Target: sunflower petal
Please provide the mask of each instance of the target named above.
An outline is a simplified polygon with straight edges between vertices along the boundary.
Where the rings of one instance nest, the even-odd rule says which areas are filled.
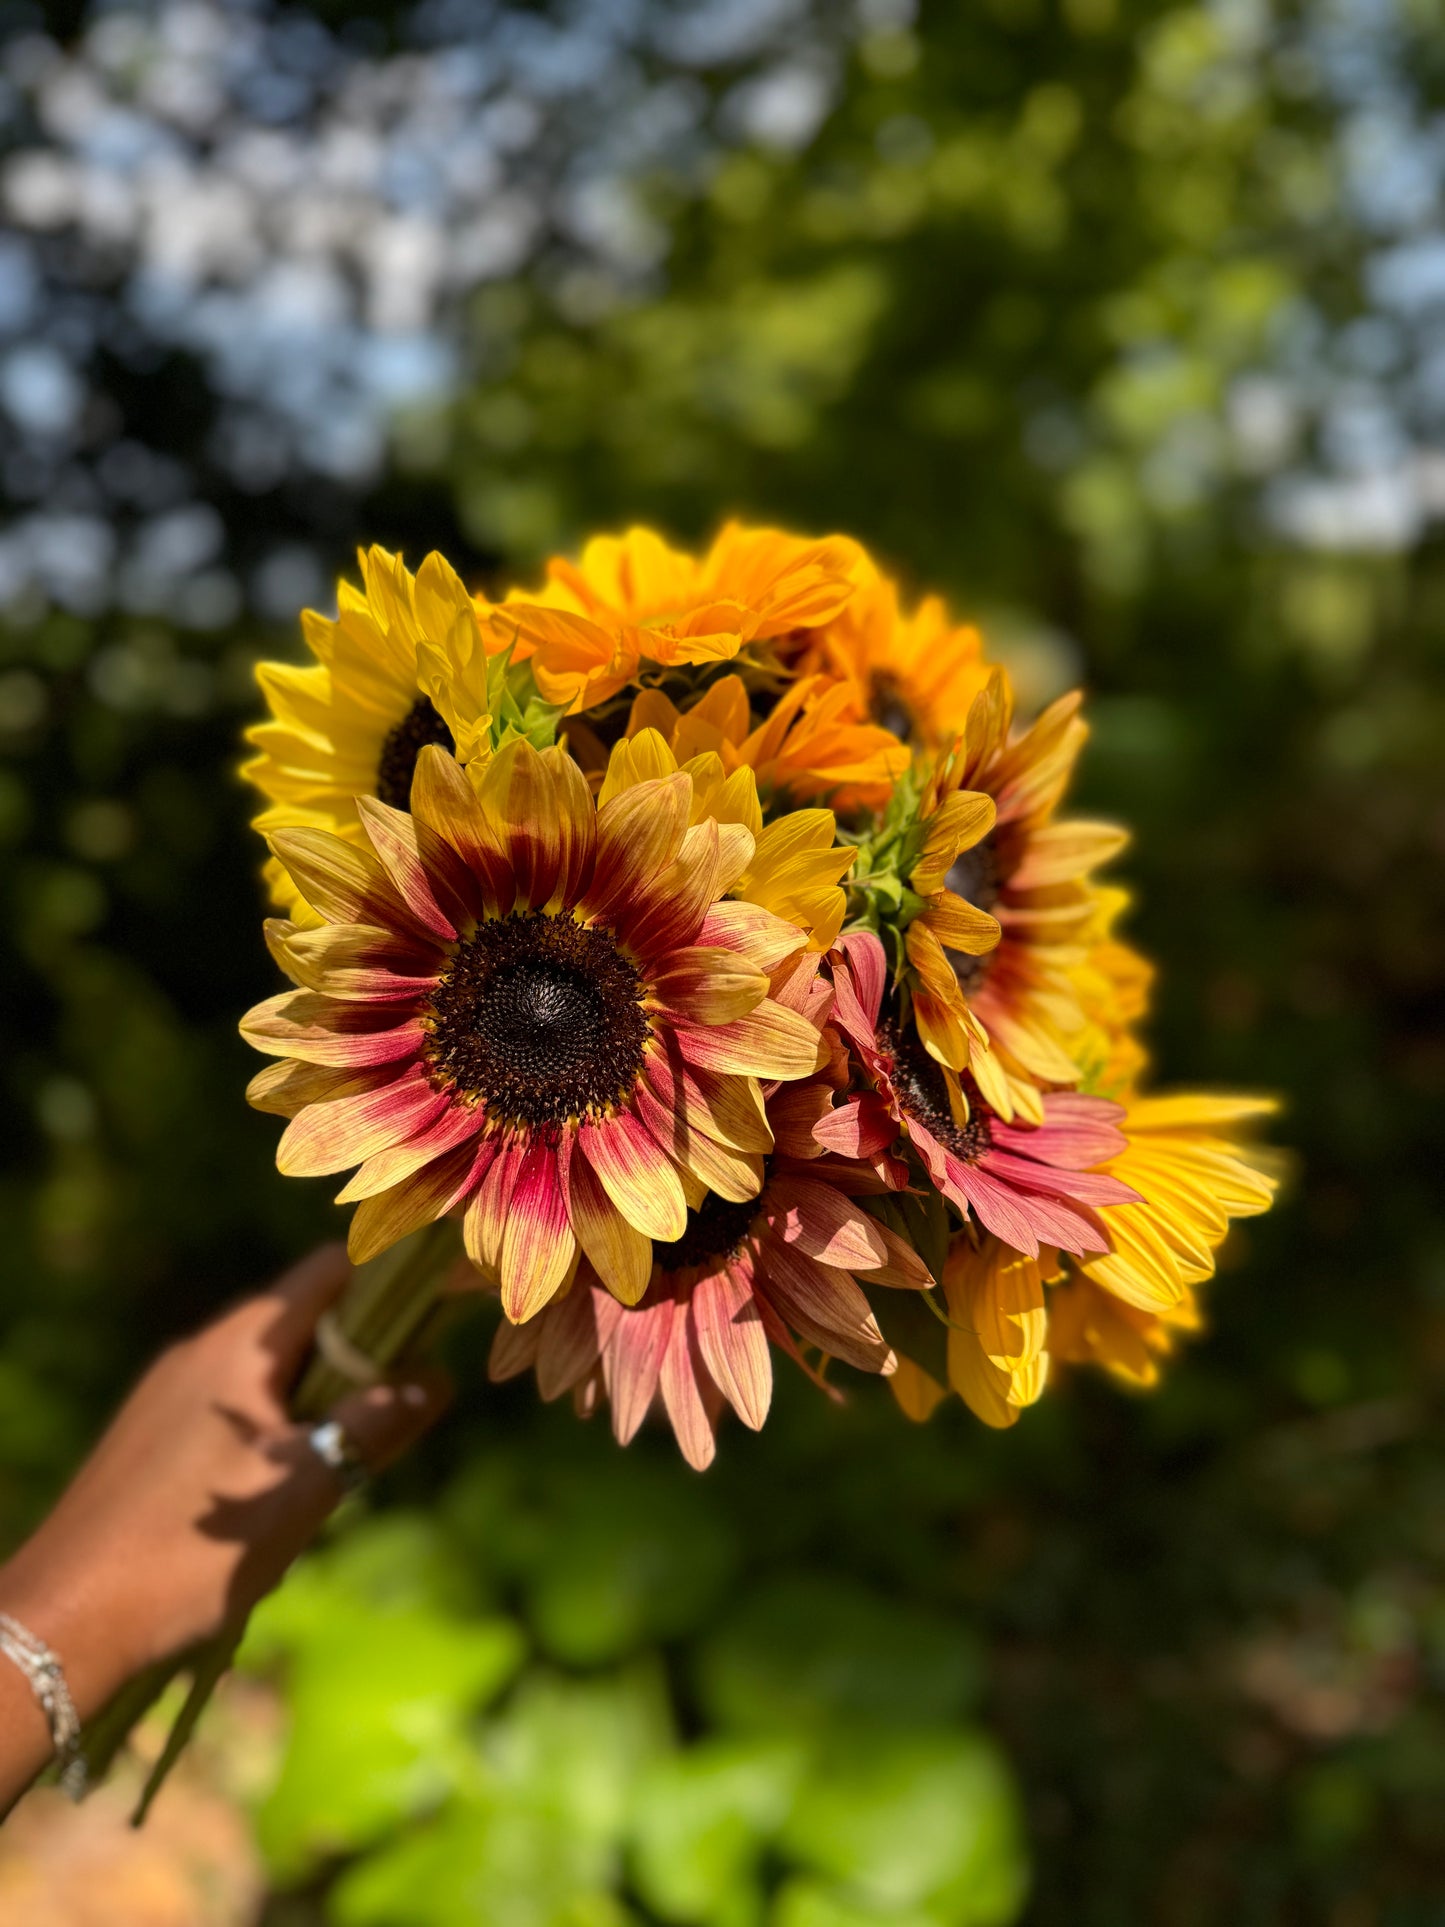
[[[763,1425],[770,1407],[773,1382],[771,1352],[751,1286],[730,1267],[700,1279],[693,1292],[692,1305],[698,1346],[713,1380],[745,1425],[756,1431]]]
[[[636,1116],[625,1109],[600,1122],[583,1124],[576,1141],[612,1202],[634,1228],[661,1242],[671,1242],[681,1237],[686,1226],[686,1204],[678,1174],[672,1162]]]
[[[675,1311],[667,1347],[661,1363],[659,1384],[664,1406],[683,1457],[694,1470],[706,1470],[716,1455],[715,1427],[703,1394],[703,1382],[711,1389],[698,1348],[688,1307],[679,1304]]]
[[[676,1303],[670,1296],[621,1314],[603,1358],[615,1436],[622,1445],[629,1443],[644,1419],[656,1393],[662,1362],[670,1338]]]
[[[533,1316],[559,1288],[571,1264],[577,1244],[567,1217],[555,1146],[534,1142],[522,1161],[503,1227],[500,1260],[500,1284],[503,1313],[517,1324]]]
[[[635,1305],[645,1293],[653,1269],[652,1240],[628,1221],[613,1203],[585,1156],[574,1152],[567,1169],[567,1198],[571,1227],[586,1256],[610,1294],[624,1305]]]

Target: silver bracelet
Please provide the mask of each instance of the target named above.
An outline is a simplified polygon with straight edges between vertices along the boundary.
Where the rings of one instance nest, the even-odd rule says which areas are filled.
[[[81,1748],[81,1725],[58,1655],[11,1616],[0,1611],[0,1652],[10,1659],[25,1678],[47,1718],[56,1759],[60,1767],[60,1784],[71,1799],[78,1801],[87,1789],[87,1764]]]

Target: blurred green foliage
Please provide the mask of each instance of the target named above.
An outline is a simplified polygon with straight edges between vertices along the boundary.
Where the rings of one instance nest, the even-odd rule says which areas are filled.
[[[454,411],[439,472],[435,423],[408,439],[364,539],[408,539],[441,486],[500,579],[595,527],[646,517],[693,537],[728,510],[859,534],[905,576],[984,616],[1031,700],[1084,679],[1095,726],[1080,803],[1134,825],[1135,939],[1162,965],[1155,1036],[1160,1077],[1279,1089],[1297,1169],[1290,1200],[1231,1245],[1202,1339],[1151,1401],[1072,1381],[1001,1438],[952,1407],[915,1432],[867,1385],[839,1412],[789,1380],[761,1437],[726,1431],[717,1468],[697,1480],[650,1434],[624,1453],[520,1386],[484,1385],[484,1333],[457,1335],[458,1415],[259,1616],[249,1662],[288,1681],[292,1738],[258,1822],[277,1882],[270,1927],[657,1922],[814,1927],[987,1923],[1426,1927],[1445,1898],[1445,1468],[1445,1272],[1438,1233],[1441,931],[1444,550],[1306,549],[1261,515],[1261,488],[1309,442],[1253,454],[1229,430],[1236,379],[1358,308],[1368,234],[1342,189],[1339,116],[1302,78],[1303,35],[1327,10],[996,0],[875,16],[823,131],[796,155],[741,148],[703,182],[653,184],[674,250],[643,298],[533,275],[476,297],[477,381]],[[44,1505],[143,1356],[336,1222],[322,1187],[275,1178],[274,1121],[246,1113],[236,1015],[271,987],[234,748],[259,639],[50,615],[6,629],[0,666],[7,1110],[36,1127],[1,1181],[0,1519],[13,1534]],[[1399,84],[1436,104],[1441,40],[1425,5],[1393,15]]]

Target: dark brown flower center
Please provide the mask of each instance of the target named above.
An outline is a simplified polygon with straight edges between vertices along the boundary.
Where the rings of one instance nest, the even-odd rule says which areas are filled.
[[[977,1102],[972,1102],[969,1120],[962,1128],[954,1123],[946,1081],[941,1067],[928,1053],[914,1031],[902,1032],[891,1022],[880,1029],[880,1039],[893,1058],[892,1082],[905,1118],[915,1118],[947,1149],[964,1162],[975,1163],[989,1150],[992,1140],[988,1116]]]
[[[730,1258],[738,1251],[760,1209],[760,1198],[739,1202],[726,1200],[710,1192],[699,1209],[688,1211],[686,1228],[679,1239],[666,1243],[654,1242],[654,1261],[663,1272],[677,1272]]]
[[[992,911],[1002,891],[1005,880],[996,841],[996,832],[991,832],[970,849],[962,853],[951,866],[945,877],[945,886],[981,911]],[[975,957],[951,950],[946,953],[959,985],[966,994],[975,989],[986,977],[996,950]]]
[[[382,802],[399,809],[408,810],[417,760],[422,748],[435,744],[454,754],[455,742],[451,730],[428,697],[420,696],[403,719],[389,731],[383,740],[376,777],[376,794]]]
[[[490,1116],[529,1130],[555,1126],[571,1118],[605,1115],[625,1101],[641,1069],[649,1025],[641,1004],[646,986],[607,928],[586,927],[563,915],[513,915],[483,923],[458,948],[431,997],[429,1058],[436,1073],[468,1097],[483,1101]]]
[[[916,721],[901,684],[889,670],[878,670],[873,673],[871,689],[873,715],[879,724],[904,742],[910,741],[916,732]]]

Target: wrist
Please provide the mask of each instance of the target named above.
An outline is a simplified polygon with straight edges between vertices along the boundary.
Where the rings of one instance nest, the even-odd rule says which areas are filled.
[[[116,1610],[113,1596],[108,1601],[92,1575],[68,1570],[65,1562],[51,1557],[44,1546],[33,1539],[0,1568],[0,1611],[8,1614],[55,1653],[64,1670],[69,1691],[82,1722],[90,1720],[146,1661]]]

